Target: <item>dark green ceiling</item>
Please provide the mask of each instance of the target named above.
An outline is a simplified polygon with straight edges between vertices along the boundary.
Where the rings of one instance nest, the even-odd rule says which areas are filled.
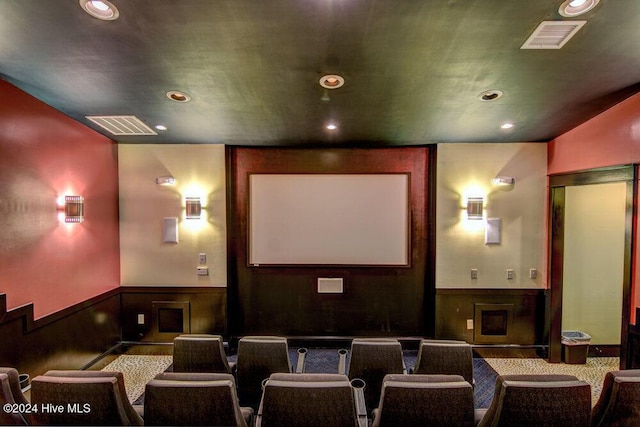
[[[638,91],[640,80],[640,0],[602,0],[594,10],[576,19],[588,21],[585,26],[560,50],[520,50],[521,46],[541,21],[563,19],[558,12],[560,0],[169,0],[111,0],[121,12],[116,21],[100,21],[86,14],[75,0],[0,0],[0,76],[59,110],[118,141],[132,143],[219,143],[239,145],[373,145],[389,146],[451,142],[548,141]],[[163,123],[169,128],[157,136],[113,137],[84,118],[88,115],[134,115],[150,126]],[[321,101],[323,91],[317,80],[325,73],[345,76],[345,87],[329,92],[330,102]],[[192,96],[191,102],[182,104],[167,100],[166,91],[178,89]],[[477,95],[488,89],[500,89],[505,95],[494,102],[479,102]],[[323,128],[330,119],[340,126],[335,132]],[[498,127],[508,120],[517,125],[508,132]]]

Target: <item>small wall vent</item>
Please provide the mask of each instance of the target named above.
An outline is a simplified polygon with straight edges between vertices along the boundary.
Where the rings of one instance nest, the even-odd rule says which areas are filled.
[[[521,47],[521,49],[560,49],[574,36],[587,21],[542,21],[539,25]]]
[[[86,118],[104,129],[114,135],[120,136],[131,135],[157,135],[157,133],[135,116],[86,116]]]

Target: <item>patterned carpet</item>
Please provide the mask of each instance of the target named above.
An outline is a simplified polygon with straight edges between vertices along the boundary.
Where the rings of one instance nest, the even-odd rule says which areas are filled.
[[[124,377],[125,387],[129,401],[133,403],[145,392],[145,385],[159,373],[164,372],[172,363],[172,356],[148,355],[120,355],[113,361],[103,368],[101,371],[122,372]]]

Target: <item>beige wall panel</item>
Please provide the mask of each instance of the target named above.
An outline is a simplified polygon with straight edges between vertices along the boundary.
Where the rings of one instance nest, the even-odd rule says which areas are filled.
[[[120,144],[118,148],[120,197],[120,227],[121,281],[123,286],[206,286],[225,287],[227,283],[226,254],[225,149],[223,145],[174,145]],[[179,217],[178,243],[163,243],[163,217]],[[184,198],[188,196],[200,196],[203,204],[202,215],[200,220],[186,219]],[[199,252],[207,255],[208,276],[198,276]],[[176,186],[160,186],[155,183],[155,178],[169,175],[178,180]]]
[[[462,144],[438,144],[437,165],[436,239],[436,288],[506,288],[522,289],[529,288],[545,288],[546,282],[544,251],[547,145],[539,143],[462,143]],[[466,215],[466,199],[470,196],[484,196],[484,220],[467,220]],[[487,218],[501,218],[501,243],[485,245],[485,227]],[[515,178],[515,186],[501,189],[491,184],[491,180],[497,176],[509,176]],[[537,269],[537,278],[529,279],[530,268]],[[514,279],[507,279],[506,269],[514,269]],[[471,269],[477,269],[478,279],[471,279]]]
[[[565,226],[562,330],[580,330],[590,335],[594,344],[619,344],[621,331],[622,299],[624,256],[626,182],[594,185],[566,187],[565,200]]]

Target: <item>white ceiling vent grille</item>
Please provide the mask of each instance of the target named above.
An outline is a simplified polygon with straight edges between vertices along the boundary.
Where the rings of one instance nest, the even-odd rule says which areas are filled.
[[[154,131],[135,116],[86,116],[86,118],[114,135],[120,136],[129,135],[156,135],[158,134]]]
[[[561,49],[577,32],[587,21],[543,21],[534,31],[521,47],[521,49]]]

